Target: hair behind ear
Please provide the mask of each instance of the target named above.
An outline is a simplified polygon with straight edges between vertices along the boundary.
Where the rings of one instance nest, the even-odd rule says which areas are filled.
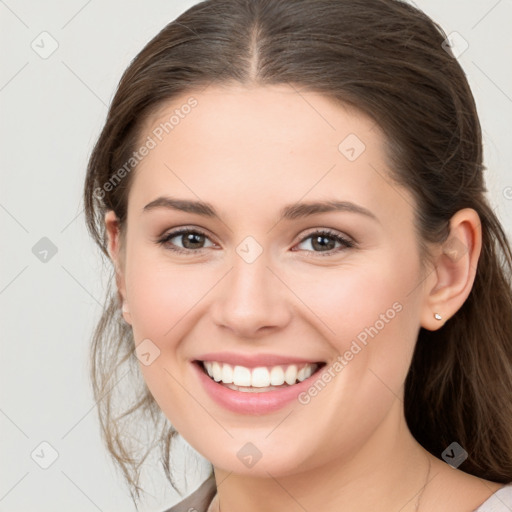
[[[448,445],[456,440],[469,454],[459,469],[492,481],[504,483],[512,482],[512,285],[512,253],[505,233],[490,208],[482,204],[482,250],[473,287],[468,298],[457,313],[437,332],[421,329],[409,373],[406,380],[404,401],[406,420],[413,435],[428,451],[439,457]]]

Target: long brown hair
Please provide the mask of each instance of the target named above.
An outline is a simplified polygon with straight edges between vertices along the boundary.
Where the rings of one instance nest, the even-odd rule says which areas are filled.
[[[460,469],[477,476],[505,484],[512,481],[512,251],[504,231],[487,200],[483,174],[481,130],[474,100],[463,70],[445,44],[445,32],[420,10],[398,0],[207,0],[197,4],[162,29],[133,60],[121,78],[104,127],[90,157],[84,191],[87,228],[104,255],[109,258],[104,223],[104,212],[114,209],[123,230],[126,220],[128,191],[136,168],[126,170],[148,116],[173,98],[213,84],[271,85],[289,83],[302,90],[319,92],[370,115],[386,133],[394,179],[412,192],[416,202],[416,226],[424,257],[427,243],[447,241],[449,220],[460,208],[475,208],[481,219],[483,246],[472,292],[458,312],[438,331],[421,330],[405,385],[405,416],[412,434],[425,448],[437,457],[455,440],[470,454]],[[102,315],[93,336],[91,351],[91,375],[104,441],[138,499],[140,467],[150,450],[159,445],[164,472],[174,488],[170,462],[170,448],[176,432],[164,419],[139,373],[131,328],[121,320],[119,298],[111,281]],[[134,446],[128,433],[136,416],[156,434],[151,445]],[[116,392],[127,371],[134,370],[135,398],[122,408]],[[113,185],[112,179],[124,165],[126,173]]]

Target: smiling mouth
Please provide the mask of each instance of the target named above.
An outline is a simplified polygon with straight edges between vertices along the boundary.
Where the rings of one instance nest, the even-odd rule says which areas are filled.
[[[290,387],[307,379],[319,372],[326,364],[325,362],[294,364],[289,364],[270,366],[263,366],[252,368],[215,361],[199,361],[194,361],[209,378],[222,386],[233,390],[245,392],[258,393]]]

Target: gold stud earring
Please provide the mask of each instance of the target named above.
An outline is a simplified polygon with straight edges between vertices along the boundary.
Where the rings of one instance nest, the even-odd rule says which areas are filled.
[[[434,313],[434,317],[435,319],[440,321],[442,320],[442,316],[440,314],[436,313]]]

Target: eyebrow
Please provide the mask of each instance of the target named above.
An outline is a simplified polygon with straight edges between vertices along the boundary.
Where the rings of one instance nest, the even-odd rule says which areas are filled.
[[[304,202],[288,205],[282,208],[279,215],[279,220],[292,220],[305,217],[316,214],[330,212],[347,212],[361,214],[378,222],[377,217],[369,210],[364,207],[348,201],[328,200],[327,201],[311,202]],[[212,205],[206,202],[172,198],[167,196],[161,196],[147,204],[143,209],[143,213],[157,209],[162,208],[186,212],[212,218],[221,219]]]

